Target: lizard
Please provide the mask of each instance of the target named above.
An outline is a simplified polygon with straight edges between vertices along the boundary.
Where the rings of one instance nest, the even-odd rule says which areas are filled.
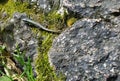
[[[23,18],[22,20],[27,23],[29,23],[35,26],[40,29],[44,30],[48,32],[55,33],[61,33],[58,31],[56,31],[46,28],[40,24],[39,23],[27,18]]]

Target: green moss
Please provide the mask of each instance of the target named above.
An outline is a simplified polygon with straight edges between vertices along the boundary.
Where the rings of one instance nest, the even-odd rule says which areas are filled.
[[[42,36],[45,38],[41,41],[39,41],[40,47],[39,48],[40,52],[39,50],[39,55],[37,61],[36,60],[37,65],[37,67],[36,65],[37,71],[39,76],[37,77],[37,81],[63,81],[64,77],[62,76],[57,76],[55,73],[55,72],[51,66],[50,68],[50,65],[48,61],[48,50],[50,49],[52,42],[52,41],[56,35],[45,32],[42,32]]]
[[[33,29],[33,32],[37,34],[39,34],[40,38],[41,39],[42,36],[42,40],[40,40],[39,41],[39,49],[38,47],[39,51],[38,58],[36,62],[36,68],[39,76],[37,77],[37,81],[64,81],[65,77],[61,74],[59,76],[55,74],[55,70],[54,72],[53,67],[50,66],[48,59],[48,52],[52,44],[53,39],[58,35],[50,33],[49,33],[45,31],[40,30],[38,31],[37,29]],[[55,31],[63,29],[64,25],[64,18],[62,17],[58,14],[56,14],[56,11],[54,11],[47,14],[41,13],[40,14],[42,15],[36,15],[36,18],[35,16],[33,17],[37,19],[34,19],[42,24],[42,25],[47,24],[46,27],[53,30],[57,30]]]
[[[0,4],[0,11],[6,11],[9,16],[12,16],[14,14],[12,13],[19,12],[25,12],[31,14],[29,13],[33,13],[28,7],[28,3],[24,2],[24,3],[17,1],[19,2],[14,2],[13,0],[9,0],[8,2],[4,4]]]
[[[67,26],[69,27],[73,25],[77,20],[78,19],[73,17],[67,20]]]

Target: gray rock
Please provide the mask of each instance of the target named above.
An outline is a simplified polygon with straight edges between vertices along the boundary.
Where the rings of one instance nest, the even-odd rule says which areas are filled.
[[[120,27],[120,16],[118,16],[112,19],[111,20],[110,22],[114,24],[115,25],[119,25]]]
[[[27,57],[31,57],[30,58],[32,61],[31,62],[33,66],[34,69],[35,64],[36,63],[34,63],[38,53],[38,49],[37,51],[38,46],[37,42],[38,42],[37,38],[35,37],[31,29],[28,25],[24,24],[26,23],[22,21],[23,20],[21,19],[26,17],[27,19],[27,15],[24,13],[20,13],[16,12],[11,19],[8,20],[8,22],[4,22],[7,24],[4,24],[5,27],[2,37],[3,42],[7,45],[8,50],[12,53],[16,50],[16,48],[17,44],[20,49],[21,52],[22,50],[25,54],[25,60]]]
[[[69,11],[73,13],[73,12],[77,14],[77,16],[82,17],[97,18],[102,18],[100,17],[107,19],[105,18],[110,19],[109,17],[112,15],[116,16],[119,15],[120,15],[120,9],[119,11],[120,7],[120,0],[63,0],[63,6],[67,8],[68,10]]]
[[[60,34],[53,42],[53,44],[49,52],[49,60],[51,65],[54,66],[55,66],[56,72],[58,74],[62,72],[66,77],[66,81],[120,81],[120,39],[120,26],[111,24],[111,23],[96,19],[83,19],[78,21],[69,29],[68,29]]]
[[[53,4],[50,4],[50,0],[30,0],[30,2],[28,3],[32,4],[36,4],[38,10],[39,9],[43,9],[44,12],[49,12],[51,9],[51,5]]]
[[[51,7],[49,3],[49,0],[38,0],[37,3],[38,6],[43,9],[47,12],[51,10]]]
[[[39,10],[39,9],[43,9],[45,13],[46,12],[49,12],[51,9],[51,4],[52,6],[51,1],[52,0],[14,0],[14,2],[24,2],[22,3],[26,2],[33,6]]]
[[[25,52],[25,56],[28,57],[30,57],[32,60],[34,62],[37,56],[38,52],[37,48],[38,46],[37,42],[39,41],[37,39],[32,32],[31,28],[27,25],[26,26],[25,22],[21,21],[23,20],[21,19],[26,17],[27,18],[26,14],[24,13],[16,13],[12,16],[14,17],[10,20],[14,20],[14,24],[13,22],[14,26],[14,31],[13,29],[14,34],[13,34],[15,42],[14,43],[12,47],[11,46],[12,50],[15,50],[16,49],[16,45],[18,45],[20,48],[20,50]],[[34,63],[32,64],[33,66],[34,68]]]
[[[13,29],[13,38],[14,42],[12,46],[8,46],[10,47],[10,50],[15,50],[16,49],[16,45],[18,45],[20,47],[21,51],[25,51],[26,52],[26,56],[29,56],[37,54],[37,40],[33,34],[29,26],[25,24],[26,23],[21,20],[21,19],[26,17],[27,18],[26,14],[24,13],[18,13],[18,12],[14,14],[12,19],[10,21],[11,25],[12,23],[14,28]],[[32,53],[34,52],[31,52],[31,50],[36,52]],[[9,41],[8,43],[10,43]]]

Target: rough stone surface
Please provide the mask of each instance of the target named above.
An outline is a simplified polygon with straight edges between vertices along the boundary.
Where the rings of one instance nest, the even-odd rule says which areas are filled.
[[[61,0],[64,7],[67,8],[68,12],[72,14],[75,14],[76,17],[83,18],[93,18],[97,19],[95,18],[100,18],[105,21],[110,22],[116,25],[116,24],[120,26],[120,0]]]
[[[13,44],[12,44],[12,41],[8,42],[8,44],[10,48],[10,50],[15,50],[16,49],[16,45],[18,45],[20,48],[21,51],[25,51],[26,52],[26,56],[30,56],[30,57],[33,57],[33,55],[37,54],[37,40],[33,34],[30,28],[28,25],[26,25],[21,19],[26,17],[27,18],[26,14],[25,13],[19,13],[18,12],[13,15],[13,18],[10,21],[11,24],[13,24],[13,26],[8,26],[8,28],[5,29],[8,29],[12,27],[15,27],[13,28],[13,39],[10,39],[14,41]],[[9,44],[12,44],[12,45],[9,45]],[[11,42],[11,43],[10,43]]]
[[[38,9],[39,11],[39,9],[43,9],[45,13],[46,12],[49,12],[50,11],[52,6],[51,7],[52,3],[51,5],[51,0],[14,0],[14,2],[24,2],[22,3],[26,2],[33,6],[34,4],[34,7]]]
[[[96,19],[83,19],[78,21],[71,27],[73,28],[68,29],[58,36],[53,42],[52,48],[50,49],[49,54],[49,60],[52,66],[53,65],[54,65],[57,73],[59,74],[61,71],[66,77],[66,81],[120,81],[120,26],[118,25],[113,25],[112,23],[106,22],[102,20]]]
[[[43,9],[45,11],[43,12],[48,12],[52,9],[51,8],[50,0],[30,0],[30,4],[34,4],[35,3],[38,9]]]
[[[63,0],[63,6],[67,8],[69,12],[70,11],[71,11],[77,14],[77,16],[83,17],[96,18],[100,18],[111,19],[111,15],[116,16],[120,15],[120,0]]]
[[[24,58],[30,57],[32,61],[33,69],[35,65],[34,60],[36,57],[38,53],[37,46],[38,48],[38,43],[37,45],[38,40],[37,39],[32,32],[30,27],[24,23],[21,19],[27,17],[26,14],[22,13],[20,13],[16,12],[11,19],[7,20],[9,21],[4,23],[6,24],[2,23],[0,26],[1,27],[0,29],[2,29],[3,26],[4,28],[4,32],[1,39],[2,39],[2,40],[7,46],[8,50],[12,53],[15,51],[17,44],[20,49],[20,51],[23,51],[24,52],[26,57]]]

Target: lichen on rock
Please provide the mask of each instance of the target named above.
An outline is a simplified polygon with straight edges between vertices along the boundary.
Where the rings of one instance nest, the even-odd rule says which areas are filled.
[[[22,21],[21,19],[26,17],[28,16],[24,13],[20,13],[16,12],[16,14],[15,12],[12,18],[7,21],[9,22],[5,22],[6,24],[4,30],[2,32],[3,36],[2,34],[2,40],[5,45],[6,45],[7,49],[8,50],[12,53],[11,54],[15,52],[17,46],[18,48],[19,46],[20,51],[25,53],[25,55],[24,59],[26,59],[30,57],[32,61],[33,68],[35,68],[35,60],[33,59],[36,59],[38,52],[38,48],[37,50],[38,46],[37,43],[38,41],[35,37],[33,33],[32,32],[31,28]],[[24,68],[23,66],[22,70]],[[34,70],[35,72],[35,69]]]
[[[120,45],[119,46],[120,40],[120,33],[119,35],[120,30],[118,24],[116,27],[110,23],[105,22],[97,19],[84,19],[76,22],[72,27],[73,28],[68,29],[58,36],[54,41],[51,49],[49,52],[49,58],[51,65],[54,65],[56,69],[57,73],[61,72],[65,74],[66,76],[66,81],[108,81],[107,79],[116,77],[120,76],[120,71],[119,67],[120,57],[119,53],[120,51],[119,49]],[[116,78],[115,78],[114,81],[118,79]]]

